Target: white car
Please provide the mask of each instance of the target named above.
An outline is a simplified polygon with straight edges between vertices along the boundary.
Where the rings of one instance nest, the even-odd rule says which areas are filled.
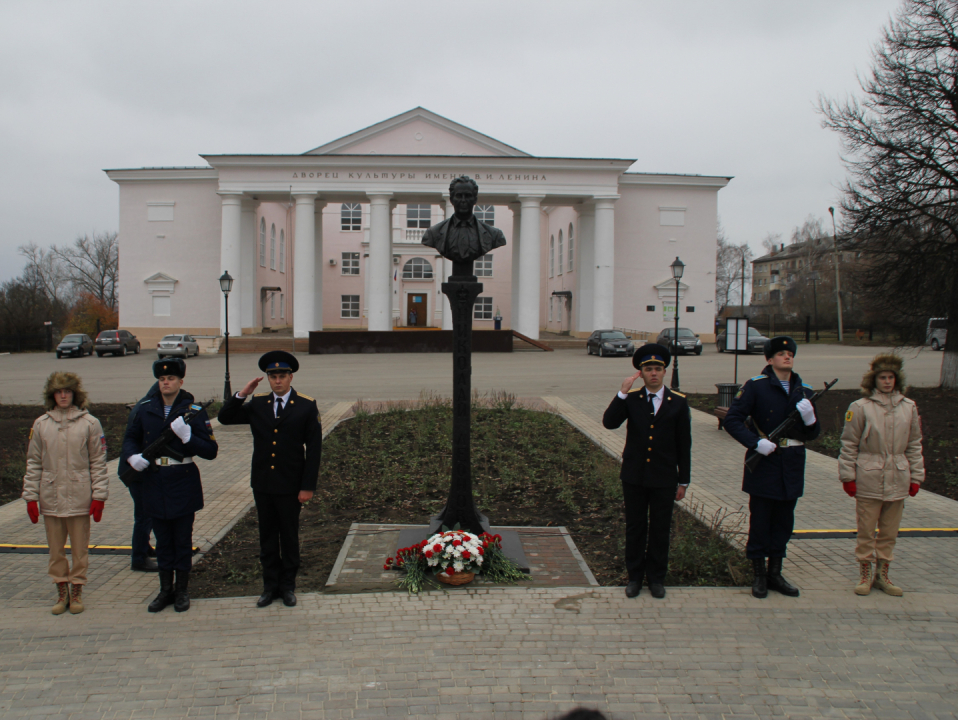
[[[198,344],[190,335],[168,335],[163,337],[157,345],[157,352],[158,358],[171,357],[181,357],[186,358],[192,355],[199,355]]]

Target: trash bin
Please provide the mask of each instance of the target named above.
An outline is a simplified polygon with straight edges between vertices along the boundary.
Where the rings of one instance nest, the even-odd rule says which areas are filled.
[[[502,318],[501,316],[495,316],[494,319],[494,329],[497,330],[501,330]]]
[[[715,385],[718,390],[718,398],[717,407],[730,407],[732,401],[735,395],[742,386],[736,383],[719,383]]]

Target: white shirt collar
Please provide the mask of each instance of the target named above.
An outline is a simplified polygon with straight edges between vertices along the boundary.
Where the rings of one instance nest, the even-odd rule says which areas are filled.
[[[654,393],[647,390],[648,396],[656,398],[661,402],[664,398],[665,385],[663,384],[658,391]]]
[[[275,405],[277,398],[281,397],[284,408],[287,404],[292,391],[291,387],[284,396],[277,396],[275,392],[272,393],[272,403]]]

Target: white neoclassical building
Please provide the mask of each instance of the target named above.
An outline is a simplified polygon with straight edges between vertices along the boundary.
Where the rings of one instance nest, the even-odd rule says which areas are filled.
[[[224,300],[217,280],[225,269],[236,279],[229,300],[231,334],[260,332],[263,328],[292,326],[296,338],[321,329],[389,330],[408,326],[452,328],[440,288],[452,265],[420,242],[424,229],[450,215],[448,183],[464,173],[476,179],[481,190],[477,215],[503,230],[508,244],[476,262],[476,273],[485,285],[474,312],[476,328],[491,327],[498,313],[504,325],[536,339],[542,329],[584,336],[594,329],[614,327],[655,333],[671,324],[677,292],[669,267],[677,256],[687,265],[678,290],[681,325],[710,338],[713,331],[717,194],[730,177],[627,172],[633,159],[536,157],[421,108],[415,109],[298,155],[203,155],[206,166],[106,170],[120,188],[120,324],[148,343],[173,330],[217,337],[224,327]]]

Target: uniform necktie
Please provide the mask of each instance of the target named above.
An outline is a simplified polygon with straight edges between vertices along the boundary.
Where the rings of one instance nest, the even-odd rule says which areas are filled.
[[[283,401],[281,397],[277,397],[276,400],[276,411],[275,413],[277,418],[279,416],[282,410],[283,405]]]

